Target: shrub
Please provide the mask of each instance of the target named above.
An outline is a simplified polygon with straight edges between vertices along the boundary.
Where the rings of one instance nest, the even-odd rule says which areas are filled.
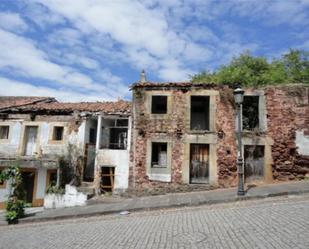
[[[24,207],[25,209],[25,202],[21,200],[16,199],[18,198],[10,197],[6,204],[6,212],[5,217],[8,224],[13,224],[17,223],[19,218],[21,218],[25,216]]]
[[[64,194],[65,192],[66,191],[62,188],[57,186],[51,185],[47,188],[47,194]]]
[[[6,212],[5,216],[8,223],[9,224],[14,224],[18,222],[18,219],[24,217],[25,213],[24,210],[25,206],[25,202],[21,199],[24,194],[24,189],[22,189],[22,180],[20,171],[19,162],[17,161],[1,172],[0,177],[1,181],[5,180],[10,181],[11,187],[11,192],[7,202],[6,203]]]

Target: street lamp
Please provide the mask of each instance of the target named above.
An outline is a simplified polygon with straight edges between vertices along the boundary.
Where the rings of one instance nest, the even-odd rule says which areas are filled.
[[[243,180],[244,174],[243,156],[242,149],[242,106],[244,94],[244,90],[240,89],[242,88],[238,88],[234,90],[234,99],[236,104],[237,112],[238,127],[237,131],[238,147],[237,159],[238,179],[238,188],[237,195],[242,196],[245,194],[244,187],[244,178]]]

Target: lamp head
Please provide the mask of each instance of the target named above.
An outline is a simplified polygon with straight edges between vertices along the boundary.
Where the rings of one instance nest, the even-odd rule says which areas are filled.
[[[239,105],[243,103],[244,91],[244,90],[240,88],[236,88],[233,93],[234,93],[234,97],[235,103]]]

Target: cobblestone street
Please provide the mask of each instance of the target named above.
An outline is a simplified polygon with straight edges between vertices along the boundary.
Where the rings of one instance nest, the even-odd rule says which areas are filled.
[[[17,248],[99,248],[216,248],[309,248],[309,195],[288,197],[280,197],[262,200],[240,202],[236,203],[164,210],[148,212],[139,212],[124,216],[116,215],[39,223],[35,223],[7,227],[0,227],[0,248],[12,249]]]

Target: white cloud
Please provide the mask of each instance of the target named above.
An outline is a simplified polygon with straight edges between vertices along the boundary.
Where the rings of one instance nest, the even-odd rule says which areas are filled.
[[[105,85],[96,83],[92,78],[68,66],[60,65],[50,61],[48,55],[43,51],[37,48],[33,41],[6,31],[0,29],[0,43],[2,47],[0,51],[0,69],[10,69],[10,74],[12,75],[16,74],[28,78],[32,78],[41,79],[45,82],[53,82],[54,86],[61,85],[67,87],[90,91],[97,91],[103,95],[114,96],[125,96],[127,92],[120,92],[110,91]],[[80,58],[73,55],[73,59],[82,59],[78,62],[89,67],[94,67],[98,66],[95,61],[87,58]],[[123,84],[122,82],[117,82],[118,86],[121,88]]]
[[[62,16],[71,22],[73,26],[86,36],[90,35],[94,37],[99,33],[100,35],[104,34],[112,38],[112,42],[121,52],[120,56],[134,67],[139,70],[143,68],[153,70],[161,70],[166,72],[172,68],[171,75],[175,75],[175,67],[161,63],[169,59],[177,59],[180,65],[176,68],[186,68],[187,62],[200,61],[206,61],[210,59],[211,53],[208,48],[202,47],[193,41],[170,29],[169,24],[164,12],[157,8],[148,8],[140,2],[136,1],[102,1],[69,0],[64,2],[59,0],[53,1],[37,1],[46,6],[52,11]],[[170,6],[180,5],[178,1],[169,2]],[[167,78],[162,78],[163,80],[172,78],[170,76]],[[178,75],[175,79],[179,79]],[[165,73],[162,76],[169,74]]]
[[[24,20],[22,19],[18,13],[2,12],[0,12],[0,27],[7,30],[14,32],[22,32],[26,30],[27,30],[28,26]]]
[[[36,86],[29,83],[17,81],[1,77],[0,78],[0,85],[1,89],[5,89],[5,91],[1,91],[1,94],[7,96],[45,96],[56,97],[58,100],[67,102],[90,101],[96,101],[100,100],[102,101],[115,100],[115,98],[112,98],[108,95],[104,95],[101,93],[96,92],[88,93],[81,93],[77,91],[70,89],[65,89],[61,88],[59,89],[40,86]]]

